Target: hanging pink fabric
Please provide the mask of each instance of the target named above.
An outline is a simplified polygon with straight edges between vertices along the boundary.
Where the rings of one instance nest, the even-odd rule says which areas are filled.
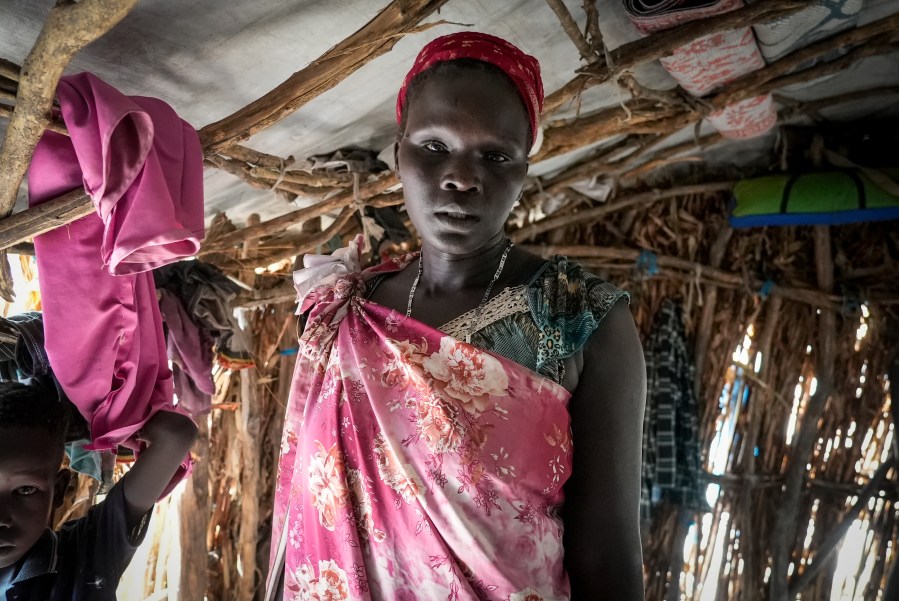
[[[51,365],[64,390],[90,424],[93,441],[90,449],[109,449],[121,444],[140,449],[134,435],[157,410],[173,410],[172,375],[168,367],[160,314],[151,269],[196,253],[203,235],[202,152],[196,131],[161,100],[143,97],[126,97],[93,75],[86,73],[61,78],[57,91],[62,114],[71,138],[48,131],[36,148],[29,172],[30,205],[34,206],[83,185],[97,207],[97,213],[34,238],[43,303],[46,346]]]
[[[703,36],[678,48],[669,56],[660,59],[661,63],[685,90],[699,98],[726,84],[765,66],[752,30],[749,26]],[[688,22],[732,11],[743,6],[742,0],[666,0],[659,2],[648,2],[644,0],[625,0],[625,7],[631,20],[641,33],[648,34],[663,30]],[[723,136],[731,138],[748,138],[763,134],[775,125],[777,116],[772,97],[768,94],[738,102],[709,115],[709,121]]]
[[[563,565],[562,526],[557,511],[563,500],[563,486],[571,472],[569,394],[563,387],[511,361],[465,343],[395,311],[365,300],[365,276],[399,270],[416,256],[390,262],[364,273],[348,273],[358,268],[358,243],[325,265],[320,261],[306,268],[317,274],[328,271],[328,283],[311,289],[302,269],[295,280],[309,318],[302,338],[288,405],[282,442],[273,521],[272,565],[266,599],[274,598],[279,577],[284,574],[284,599],[348,600],[489,599],[520,601],[560,601],[571,596]]]

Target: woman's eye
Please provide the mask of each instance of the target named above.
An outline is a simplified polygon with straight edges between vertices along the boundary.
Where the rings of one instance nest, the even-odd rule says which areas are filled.
[[[507,156],[500,153],[494,152],[489,152],[484,155],[486,160],[493,162],[499,163],[506,162],[510,160]]]
[[[34,486],[21,486],[15,490],[15,493],[22,496],[29,496],[34,494],[38,492],[38,488]]]
[[[436,141],[428,141],[421,145],[425,149],[432,152],[446,152],[446,146],[440,142]]]

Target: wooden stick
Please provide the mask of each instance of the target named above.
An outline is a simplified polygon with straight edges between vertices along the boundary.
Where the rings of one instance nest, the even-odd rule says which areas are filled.
[[[790,582],[789,589],[789,598],[794,599],[810,585],[824,567],[828,564],[828,560],[861,512],[867,505],[871,497],[875,494],[889,472],[896,464],[896,457],[891,453],[889,459],[880,465],[875,473],[858,495],[856,502],[840,519],[839,525],[829,530],[825,539],[815,552],[801,573],[794,575]]]
[[[242,293],[231,303],[234,308],[251,308],[285,302],[297,302],[297,292],[293,285],[289,282],[285,283],[274,288],[266,290],[260,290],[256,289]]]
[[[212,240],[205,244],[200,254],[219,251],[232,247],[248,239],[259,238],[280,233],[287,227],[350,205],[353,201],[353,190],[347,190],[335,196],[315,205],[298,210],[262,223],[258,226],[241,229],[226,235],[216,240]],[[360,186],[360,194],[363,201],[385,192],[399,182],[394,173],[390,173],[373,182]]]
[[[118,23],[133,7],[138,0],[83,0],[79,2],[58,2],[51,10],[37,39],[23,66],[18,87],[16,109],[11,117],[0,153],[0,210],[0,217],[8,215],[12,209],[21,183],[39,139],[50,122],[50,114],[58,81],[73,55],[83,47],[98,38]]]
[[[52,119],[47,122],[46,129],[48,130],[68,136],[68,132],[64,125]],[[15,109],[0,104],[0,117],[11,119]]]
[[[17,83],[20,79],[21,68],[14,63],[6,59],[0,58],[0,76],[10,80]]]
[[[83,189],[78,189],[24,211],[12,215],[4,219],[0,219],[0,249],[6,249],[22,241],[44,232],[52,230],[89,215],[95,211],[93,204]]]
[[[586,36],[588,42],[593,52],[607,62],[609,61],[610,57],[608,49],[604,42],[601,30],[599,24],[599,16],[596,4],[596,0],[583,0],[582,6],[587,17]],[[607,64],[610,69],[613,66]]]
[[[706,362],[708,349],[711,338],[717,304],[717,287],[712,287],[708,292],[704,301],[700,322],[697,332],[694,357],[695,371],[694,390],[697,398],[700,398],[701,384]],[[720,268],[729,242],[733,234],[733,229],[726,223],[717,233],[709,253],[709,266],[716,269]]]
[[[237,422],[238,443],[241,451],[241,485],[240,524],[238,546],[238,555],[242,569],[242,577],[238,580],[236,599],[253,599],[256,588],[256,555],[258,539],[259,513],[259,474],[261,467],[261,449],[259,443],[261,416],[261,403],[257,382],[259,365],[257,360],[257,367],[240,370],[240,399],[241,407]],[[251,327],[243,327],[242,334],[247,342],[248,350],[255,355],[257,344],[257,337]],[[246,260],[254,259],[259,240],[246,240],[241,257]],[[259,224],[259,215],[253,214],[247,219],[247,225],[251,226]]]
[[[252,187],[263,190],[266,190],[279,195],[287,202],[291,202],[296,199],[297,195],[290,192],[279,185],[277,188],[273,188],[272,184],[256,179],[249,174],[249,167],[240,162],[232,160],[220,155],[214,155],[204,159],[204,165],[216,167],[240,179]]]
[[[209,550],[206,546],[210,515],[209,484],[209,427],[206,419],[197,420],[198,432],[197,441],[191,454],[195,460],[192,472],[180,501],[180,510],[181,522],[180,526],[181,558],[185,568],[181,572],[179,591],[182,599],[203,599],[207,591],[209,569],[205,569]]]
[[[706,101],[712,109],[721,109],[730,104],[787,86],[805,82],[842,70],[863,58],[891,52],[895,47],[891,40],[892,32],[899,28],[899,13],[821,41],[729,83]],[[637,99],[626,103],[627,109],[620,106],[609,107],[589,116],[574,120],[563,125],[547,127],[544,131],[544,142],[534,161],[538,162],[569,152],[611,136],[630,133],[666,133],[677,130],[702,119],[704,115],[696,110],[677,110],[672,107],[660,108],[642,99]],[[821,58],[837,49],[857,44],[868,41],[836,60],[819,64],[807,69],[795,71],[802,64]],[[755,3],[747,6],[769,5],[767,3]]]
[[[895,14],[860,27],[856,27],[798,50],[762,69],[749,73],[725,86],[722,90],[710,97],[707,101],[714,107],[720,109],[730,104],[787,86],[809,81],[808,73],[812,73],[815,78],[841,71],[858,60],[895,49],[892,43],[896,30],[899,26],[899,14]],[[837,50],[861,44],[840,58],[800,71],[796,71],[797,67],[823,58]]]
[[[882,86],[833,96],[813,101],[800,102],[781,111],[781,119],[788,121],[795,117],[803,114],[810,115],[815,115],[821,110],[832,106],[860,100],[864,100],[878,96],[885,95],[890,96],[895,95],[899,95],[899,86]]]
[[[727,272],[723,270],[677,257],[658,255],[655,260],[660,268],[669,268],[685,272],[692,277],[700,276],[719,286],[735,289],[747,290],[759,290],[764,282],[761,278],[751,277],[747,280],[743,274]],[[587,265],[589,259],[601,259],[625,261],[629,270],[633,270],[637,260],[643,251],[639,249],[572,245],[547,245],[521,244],[522,249],[547,257],[558,254],[580,259]],[[841,305],[841,298],[834,294],[817,289],[794,286],[786,286],[776,285],[769,294],[781,296],[786,299],[831,310],[822,313],[832,313],[838,310]]]
[[[559,192],[574,183],[595,177],[602,174],[611,173],[618,167],[620,163],[611,161],[614,157],[631,150],[635,152],[641,148],[640,136],[630,136],[621,140],[621,141],[601,150],[600,154],[588,158],[569,167],[551,178],[542,181],[542,193],[551,195]]]
[[[653,103],[642,100],[627,102],[627,110],[619,105],[603,109],[591,115],[576,119],[564,125],[551,126],[544,128],[544,140],[540,150],[532,160],[537,163],[572,151],[615,135],[643,133],[668,133],[672,126],[665,120],[679,117],[685,125],[698,119],[700,115],[685,118],[686,114],[672,107],[658,107]]]
[[[338,174],[317,172],[313,173],[309,173],[302,171],[287,171],[282,177],[278,170],[262,167],[254,167],[249,169],[249,174],[255,178],[262,179],[269,181],[277,181],[279,177],[285,182],[301,184],[305,186],[322,188],[346,186],[352,184],[352,179],[347,172]]]
[[[544,102],[543,117],[545,118],[556,112],[565,105],[578,96],[585,90],[596,85],[603,82],[593,75],[585,74],[578,74],[561,88],[546,96]]]
[[[809,400],[793,441],[786,472],[784,491],[774,525],[774,533],[771,540],[772,570],[770,581],[770,601],[789,601],[788,570],[795,541],[800,509],[800,497],[805,480],[806,466],[818,435],[818,423],[833,388],[836,327],[836,314],[831,311],[822,311],[819,316],[818,341],[816,350],[815,373],[817,388]],[[830,296],[833,286],[833,264],[830,231],[828,226],[814,226],[815,264],[819,291]]]
[[[656,189],[631,195],[626,197],[609,201],[606,205],[568,215],[544,219],[513,232],[509,235],[513,242],[520,243],[539,234],[556,228],[595,220],[602,216],[630,207],[649,205],[662,200],[699,194],[705,194],[729,190],[733,187],[733,182],[713,182],[672,188],[665,190]]]
[[[405,34],[420,31],[430,26],[418,27],[419,23],[445,4],[447,0],[408,0],[402,4],[395,0],[359,30],[329,50],[305,68],[297,72],[273,90],[235,113],[202,128],[199,132],[202,144],[207,153],[217,152],[247,138],[277,122],[337,84],[375,58],[389,51]]]
[[[790,15],[814,4],[816,0],[768,0],[747,5],[734,11],[692,22],[628,43],[609,51],[612,65],[598,64],[587,72],[578,75],[561,89],[548,96],[544,104],[544,115],[552,114],[587,88],[602,84],[635,67],[670,55],[679,47],[689,43],[702,36],[763,22]]]
[[[221,255],[215,254],[208,260],[223,269],[234,269],[246,271],[265,266],[296,256],[314,251],[339,233],[352,217],[356,209],[352,206],[344,207],[344,209],[331,225],[323,231],[294,245],[280,248],[276,250],[262,251],[251,259],[245,259],[238,261],[229,261]]]
[[[228,157],[256,166],[274,169],[279,169],[293,165],[295,161],[294,157],[290,156],[285,159],[277,156],[268,154],[240,145],[234,144],[221,152]]]
[[[581,33],[579,27],[566,6],[561,0],[545,0],[559,20],[563,29],[578,50],[581,58],[589,64],[597,63],[599,57]]]

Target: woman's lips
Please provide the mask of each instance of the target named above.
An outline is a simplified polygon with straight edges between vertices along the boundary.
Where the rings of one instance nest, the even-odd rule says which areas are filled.
[[[454,229],[467,229],[481,220],[476,216],[466,214],[466,213],[450,211],[451,212],[438,212],[434,214],[439,223]]]
[[[458,211],[439,211],[433,215],[443,223],[447,223],[453,225],[470,225],[481,220],[479,217]]]

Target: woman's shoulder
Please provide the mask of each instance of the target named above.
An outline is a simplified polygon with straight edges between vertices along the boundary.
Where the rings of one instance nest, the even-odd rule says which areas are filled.
[[[547,261],[545,266],[529,285],[528,289],[529,299],[536,318],[567,318],[592,317],[597,325],[613,306],[623,299],[630,301],[628,292],[605,280],[589,272],[579,263],[560,254]]]

